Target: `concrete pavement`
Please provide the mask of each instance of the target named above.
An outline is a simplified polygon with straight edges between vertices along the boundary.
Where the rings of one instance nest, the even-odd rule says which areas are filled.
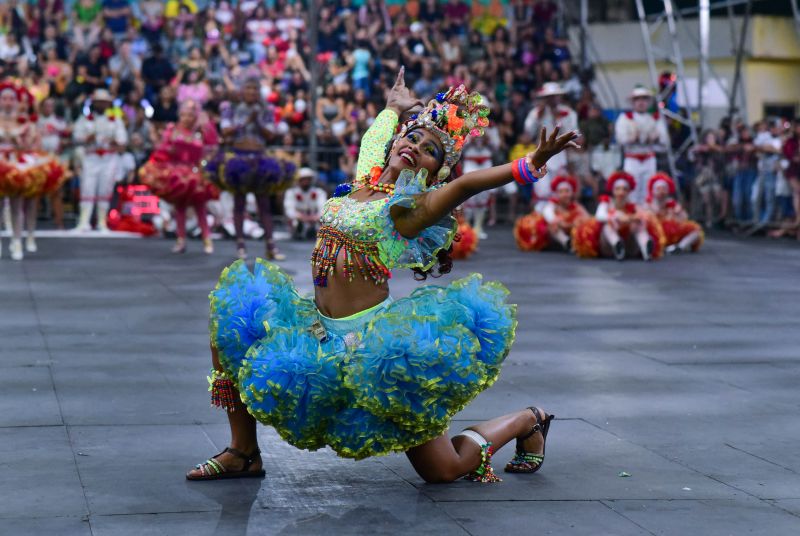
[[[505,475],[501,484],[426,485],[400,455],[355,462],[338,458],[329,451],[309,453],[284,445],[269,428],[259,428],[267,479],[247,482],[188,483],[184,471],[227,446],[225,415],[210,408],[205,377],[210,366],[207,345],[207,294],[234,251],[232,242],[217,242],[217,254],[206,258],[195,240],[185,256],[173,256],[164,240],[41,239],[38,253],[18,263],[0,260],[0,535],[207,535],[338,534],[781,535],[800,535],[800,328],[800,247],[790,242],[710,240],[702,252],[653,263],[579,260],[559,253],[524,254],[514,249],[510,230],[500,228],[471,260],[456,263],[454,272],[437,283],[478,271],[509,286],[520,313],[519,336],[499,381],[459,415],[455,428],[535,403],[559,416],[552,427],[544,469],[537,475]],[[311,243],[280,243],[290,259],[285,265],[303,289],[311,290],[308,262]],[[397,272],[392,284],[395,296],[406,295],[415,285],[409,273]],[[497,453],[494,464],[501,469],[514,450],[512,445]]]

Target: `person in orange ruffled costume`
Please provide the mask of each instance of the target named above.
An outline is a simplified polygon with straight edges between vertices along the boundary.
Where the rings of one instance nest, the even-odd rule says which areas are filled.
[[[213,245],[207,220],[206,203],[219,197],[219,189],[205,177],[206,158],[217,145],[218,137],[215,125],[204,117],[195,101],[186,101],[181,105],[178,122],[169,124],[164,131],[160,144],[140,171],[141,182],[149,187],[153,193],[175,206],[177,230],[177,240],[172,253],[184,253],[186,249],[186,215],[188,207],[193,207],[200,225],[205,254],[213,254]]]
[[[660,224],[656,217],[629,201],[630,192],[635,188],[636,180],[629,174],[621,170],[612,174],[607,180],[607,191],[611,196],[606,195],[600,196],[600,201],[594,218],[590,218],[576,225],[572,233],[573,247],[579,257],[596,257],[600,256],[620,260],[627,258],[642,257],[645,261],[662,257],[665,245],[665,237]]]
[[[456,217],[458,225],[456,237],[452,244],[451,258],[456,259],[465,259],[472,255],[477,249],[479,241],[479,236],[473,227],[464,219],[463,215],[459,212]]]
[[[704,242],[704,233],[701,226],[697,223],[688,219],[687,212],[674,198],[676,191],[675,183],[671,177],[665,173],[657,173],[649,179],[647,187],[648,196],[646,208],[659,219],[666,239],[666,252],[670,254],[677,254],[683,252],[696,252]]]
[[[0,199],[8,196],[11,215],[12,238],[10,245],[11,259],[22,260],[24,256],[22,240],[23,226],[27,232],[25,248],[30,254],[37,251],[35,236],[36,215],[39,197],[50,193],[61,186],[66,177],[65,171],[55,157],[39,150],[40,144],[36,123],[37,119],[34,109],[35,102],[31,93],[24,88],[4,81],[0,86]]]
[[[570,176],[558,176],[551,183],[552,191],[556,193],[546,203],[541,214],[534,212],[517,220],[514,230],[514,235],[520,250],[527,251],[539,251],[556,244],[565,251],[571,251],[572,247],[571,235],[574,227],[589,216],[585,208],[576,201],[578,186],[576,179]]]

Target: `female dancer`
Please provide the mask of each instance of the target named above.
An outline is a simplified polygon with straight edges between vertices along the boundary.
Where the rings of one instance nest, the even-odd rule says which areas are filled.
[[[595,257],[599,256],[621,260],[639,256],[646,261],[659,258],[663,252],[665,240],[661,226],[655,218],[629,201],[630,192],[635,188],[636,180],[625,171],[619,171],[612,174],[608,179],[606,187],[611,196],[606,195],[600,196],[600,201],[594,218],[590,218],[575,226],[572,233],[572,242],[577,255],[581,257]]]
[[[243,228],[247,193],[255,194],[266,243],[265,257],[269,260],[282,260],[286,257],[279,253],[273,239],[273,226],[270,203],[272,195],[280,193],[291,184],[295,171],[295,165],[266,155],[266,144],[273,137],[274,109],[260,102],[260,85],[258,79],[252,78],[245,82],[242,91],[242,102],[234,106],[228,103],[222,108],[220,125],[223,136],[231,142],[230,150],[222,149],[207,166],[211,180],[221,188],[234,194],[234,224],[239,258],[243,259],[247,257]]]
[[[517,437],[517,455],[507,469],[516,472],[534,472],[542,466],[545,436],[552,416],[536,408],[519,411],[474,426],[450,440],[445,433],[452,415],[494,382],[513,339],[516,324],[515,307],[504,302],[508,292],[500,283],[483,283],[478,273],[444,287],[428,286],[416,290],[410,297],[393,301],[387,288],[392,268],[410,267],[420,275],[430,273],[438,261],[440,272],[449,270],[447,255],[456,227],[450,212],[474,194],[517,180],[532,181],[543,174],[545,161],[573,143],[576,134],[542,136],[537,152],[517,161],[448,181],[467,135],[480,135],[488,114],[479,94],[467,94],[462,87],[441,93],[392,138],[399,117],[415,103],[403,83],[402,69],[384,110],[362,140],[356,182],[340,186],[326,205],[312,261],[316,298],[301,298],[285,273],[273,264],[257,259],[254,275],[239,261],[226,269],[211,296],[212,402],[229,410],[233,446],[186,474],[192,481],[264,475],[256,437],[256,420],[273,426],[284,439],[297,447],[313,450],[329,445],[341,456],[357,459],[404,450],[420,476],[430,482],[448,482],[468,474],[481,481],[497,481],[488,464],[492,451]]]
[[[22,239],[23,226],[27,232],[25,248],[29,253],[36,252],[35,229],[39,197],[58,189],[66,176],[64,169],[52,155],[47,155],[37,151],[39,143],[35,114],[33,112],[33,97],[25,88],[17,87],[10,83],[0,83],[0,198],[8,196],[11,213],[12,238],[10,245],[11,258],[16,261],[24,258]]]
[[[198,103],[190,100],[181,105],[178,122],[168,124],[163,133],[160,146],[154,151],[149,160],[140,170],[140,176],[142,183],[150,187],[154,194],[174,205],[177,228],[177,240],[172,253],[186,253],[186,215],[188,207],[193,207],[200,227],[205,253],[210,255],[214,251],[206,215],[206,202],[219,197],[219,189],[205,178],[204,164],[211,148],[216,147],[218,140],[216,129],[211,121],[202,118]]]
[[[667,244],[666,253],[675,254],[688,251],[697,252],[704,241],[704,234],[702,228],[698,223],[689,220],[686,211],[674,198],[676,191],[675,183],[671,177],[665,173],[657,173],[649,179],[647,187],[648,194],[646,207],[659,221],[662,227]]]
[[[576,199],[578,184],[574,177],[568,176],[558,176],[553,180],[551,187],[555,194],[545,205],[541,215],[534,212],[517,220],[514,230],[514,235],[519,249],[523,251],[540,251],[555,243],[566,252],[572,251],[571,234],[574,227],[589,216],[586,210]]]

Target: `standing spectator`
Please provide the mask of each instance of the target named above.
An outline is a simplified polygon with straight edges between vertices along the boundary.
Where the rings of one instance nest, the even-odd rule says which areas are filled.
[[[87,49],[89,45],[97,41],[102,27],[102,22],[101,18],[103,9],[100,0],[78,0],[73,11],[74,18],[72,23],[73,37],[73,41],[77,47],[76,52]]]
[[[785,172],[786,177],[792,189],[792,197],[794,216],[794,223],[792,227],[796,233],[797,239],[800,240],[800,120],[795,120],[791,137],[787,139],[784,145],[783,152],[784,157],[788,162],[788,167]]]
[[[706,229],[711,229],[716,221],[722,220],[726,217],[723,195],[722,175],[724,171],[725,161],[725,154],[716,134],[713,130],[707,130],[702,137],[702,142],[693,148],[697,174],[694,181],[695,188],[701,198]],[[714,215],[716,206],[720,207],[719,217],[715,219]]]
[[[167,85],[175,75],[175,71],[171,63],[164,55],[164,48],[159,44],[153,45],[152,55],[145,59],[142,65],[141,72],[142,78],[145,85],[145,96],[148,100],[153,101],[163,87]],[[170,121],[177,121],[177,114],[174,119],[170,119]]]
[[[134,89],[140,78],[142,62],[138,57],[131,53],[131,41],[125,40],[120,43],[119,48],[114,56],[109,59],[109,68],[112,78],[112,83],[111,90],[116,94],[121,95],[125,95]]]
[[[782,121],[777,118],[769,119],[767,124],[768,128],[757,135],[754,141],[755,148],[758,155],[758,175],[752,193],[752,209],[754,225],[747,234],[753,234],[766,228],[773,216],[775,210],[777,178],[782,154],[782,143],[781,136],[783,129]]]
[[[737,224],[743,224],[752,221],[753,217],[751,213],[751,198],[754,184],[758,174],[758,157],[756,152],[751,129],[746,125],[740,125],[737,138],[728,146],[727,150],[734,165],[734,175],[732,185],[731,201],[735,220]]]
[[[73,134],[75,142],[83,147],[85,151],[81,176],[81,191],[80,214],[77,231],[90,231],[90,220],[96,202],[97,208],[97,228],[101,231],[107,231],[106,219],[116,177],[117,179],[119,157],[117,153],[127,146],[127,134],[121,117],[116,117],[113,113],[109,113],[113,98],[109,92],[103,89],[97,89],[92,95],[92,110],[89,115],[80,117],[75,125]]]
[[[358,89],[364,91],[369,98],[371,92],[370,79],[371,81],[370,71],[372,55],[367,38],[366,30],[361,29],[356,36],[356,47],[351,56],[350,63],[352,63],[352,69],[351,74],[354,89]]]
[[[578,129],[577,116],[574,110],[567,105],[561,103],[560,99],[565,93],[557,82],[549,82],[544,84],[537,94],[540,103],[531,110],[525,120],[525,130],[533,140],[538,140],[542,127],[546,128],[549,133],[558,125],[563,133]],[[534,191],[537,198],[537,202],[543,205],[551,195],[551,182],[554,177],[562,174],[568,162],[567,150],[553,157],[548,163],[548,171],[547,175],[534,184]]]
[[[424,64],[422,70],[421,77],[413,84],[413,91],[419,99],[426,103],[431,99],[432,99],[437,90],[442,86],[443,82],[441,78],[435,76],[433,66],[430,64]]]
[[[128,27],[129,19],[131,15],[129,0],[103,0],[102,5],[106,28],[110,29],[116,38],[121,38],[126,34]]]
[[[175,96],[175,90],[170,86],[165,86],[160,90],[158,99],[153,106],[153,110],[152,121],[159,126],[163,126],[167,123],[172,122],[177,122],[178,118],[178,105]]]
[[[651,107],[653,103],[653,95],[650,90],[642,86],[636,86],[629,96],[633,109],[620,115],[617,119],[615,129],[617,143],[623,146],[625,156],[622,169],[634,177],[634,190],[631,194],[631,201],[636,204],[640,204],[644,202],[647,180],[657,172],[657,162],[656,153],[664,151],[670,141],[665,122],[658,111],[651,112]]]

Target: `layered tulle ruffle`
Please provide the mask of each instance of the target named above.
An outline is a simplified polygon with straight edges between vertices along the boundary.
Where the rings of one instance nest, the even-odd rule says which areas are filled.
[[[202,204],[219,197],[219,189],[205,177],[203,169],[193,166],[163,161],[156,158],[152,158],[138,171],[141,182],[149,187],[154,194],[172,204],[188,206],[196,204]]]
[[[281,192],[290,186],[295,175],[296,165],[292,162],[270,157],[261,151],[220,150],[206,166],[210,179],[221,189],[237,193],[273,194]]]
[[[660,222],[665,237],[666,245],[671,245],[678,244],[684,238],[690,234],[696,232],[699,234],[699,238],[692,246],[692,251],[697,251],[703,244],[705,235],[701,226],[696,222],[687,220],[681,221],[670,219],[662,219]]]
[[[533,212],[517,219],[513,232],[518,248],[523,251],[541,251],[548,247],[550,240],[547,223],[543,216],[535,212]]]
[[[309,328],[320,319],[312,300],[300,297],[286,274],[274,266],[259,259],[253,274],[239,261],[224,271],[211,297],[211,335],[225,369],[235,378],[243,400],[257,420],[275,427],[281,437],[299,448],[315,449],[328,445],[342,456],[356,459],[410,449],[445,432],[453,415],[494,382],[513,341],[516,324],[515,306],[506,303],[508,291],[499,283],[483,283],[477,274],[443,287],[426,286],[363,317],[345,333],[329,327],[326,339],[321,343]]]
[[[67,178],[66,168],[54,157],[44,153],[30,153],[15,153],[12,159],[0,159],[0,197],[23,197],[28,198],[37,197],[51,193],[57,190]]]
[[[600,242],[603,223],[592,217],[579,222],[572,229],[572,244],[577,256],[585,258],[592,258],[601,256]],[[667,243],[664,231],[657,218],[647,214],[645,221],[648,233],[653,244],[652,259],[662,258]],[[621,227],[618,231],[621,239],[627,242],[630,237],[630,227],[626,225]]]

